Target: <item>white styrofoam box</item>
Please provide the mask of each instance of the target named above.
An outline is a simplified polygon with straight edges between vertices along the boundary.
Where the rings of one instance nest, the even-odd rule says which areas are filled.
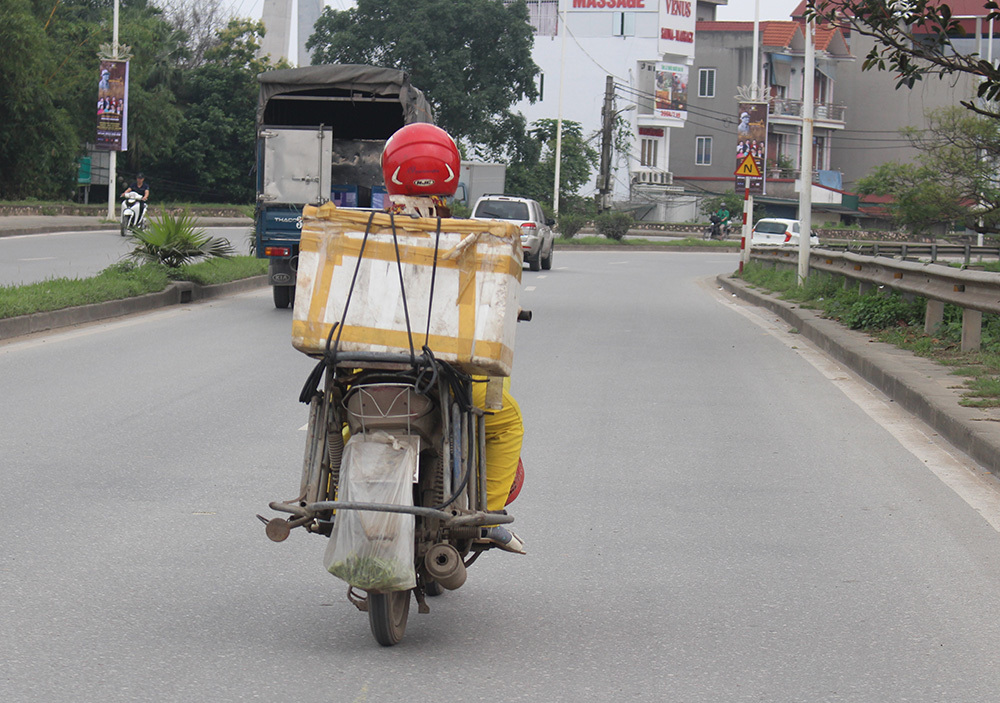
[[[417,354],[426,342],[437,358],[476,375],[509,376],[512,367],[516,321],[518,316],[522,258],[518,227],[508,223],[452,219],[439,219],[340,209],[329,203],[319,208],[308,206],[304,209],[292,329],[293,346],[306,354],[323,354],[332,325],[341,321],[339,351],[410,352],[410,339]]]

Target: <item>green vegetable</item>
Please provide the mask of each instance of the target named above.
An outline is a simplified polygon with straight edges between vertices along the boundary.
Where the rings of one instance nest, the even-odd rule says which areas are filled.
[[[413,582],[415,575],[413,565],[396,560],[355,554],[351,554],[346,560],[334,562],[329,568],[329,572],[353,586],[365,590],[391,591],[408,589]]]

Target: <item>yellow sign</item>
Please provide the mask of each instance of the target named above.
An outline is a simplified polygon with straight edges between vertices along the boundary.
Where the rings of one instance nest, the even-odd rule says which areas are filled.
[[[739,176],[759,178],[762,175],[752,154],[747,154],[747,155],[738,167],[734,175]]]

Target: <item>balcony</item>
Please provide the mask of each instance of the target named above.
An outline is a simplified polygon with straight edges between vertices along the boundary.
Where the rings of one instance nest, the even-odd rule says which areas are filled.
[[[846,106],[841,104],[823,103],[814,103],[814,121],[823,123],[827,127],[844,129],[846,120]],[[769,117],[778,120],[785,118],[794,122],[801,122],[804,101],[781,98],[773,98],[769,106]]]
[[[638,170],[632,172],[632,184],[637,185],[664,186],[669,186],[673,184],[672,172],[649,170]]]

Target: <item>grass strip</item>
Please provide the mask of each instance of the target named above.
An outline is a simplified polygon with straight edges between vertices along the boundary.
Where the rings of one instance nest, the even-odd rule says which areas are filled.
[[[782,299],[798,303],[801,307],[819,310],[825,317],[836,320],[850,328],[864,331],[879,341],[893,345],[952,368],[951,373],[964,378],[966,392],[959,404],[971,407],[1000,407],[1000,315],[983,314],[981,348],[977,351],[961,351],[962,309],[946,303],[943,323],[929,335],[922,329],[927,300],[904,296],[894,291],[873,290],[861,296],[856,286],[845,288],[843,278],[829,274],[813,272],[802,287],[798,283],[796,270],[774,268],[751,262],[745,268],[741,278],[752,287],[776,294]]]
[[[216,259],[188,265],[173,270],[157,265],[136,265],[128,261],[116,263],[90,278],[56,278],[30,284],[14,286],[0,286],[0,319],[128,298],[163,291],[172,280],[187,280],[203,285],[224,283],[264,274],[267,269],[267,261],[248,256],[241,256],[228,259]]]

